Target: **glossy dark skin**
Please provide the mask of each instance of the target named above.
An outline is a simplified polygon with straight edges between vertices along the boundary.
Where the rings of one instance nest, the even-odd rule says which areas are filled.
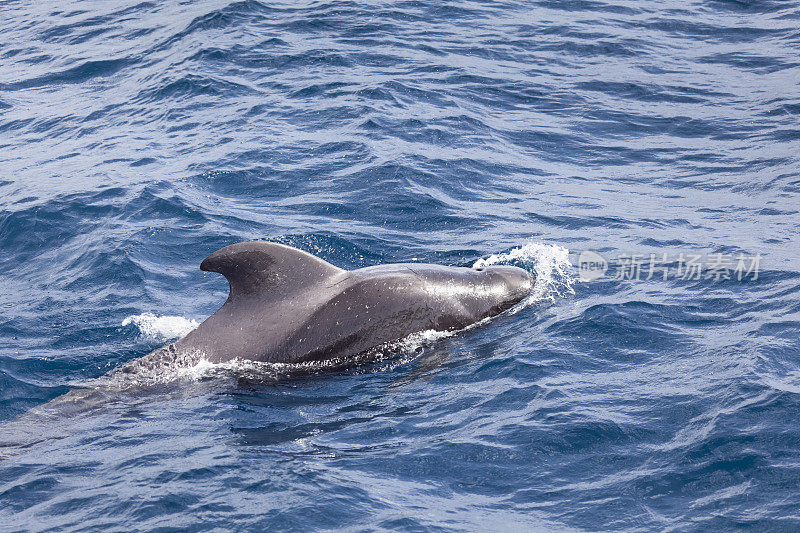
[[[197,328],[168,349],[171,354],[199,353],[213,363],[236,359],[289,363],[347,358],[425,330],[457,330],[510,308],[530,293],[535,279],[526,271],[512,266],[497,266],[475,269],[422,264],[390,264],[349,271],[340,269],[310,254],[284,245],[257,241],[232,245],[214,253],[202,263],[201,269],[223,273],[230,283],[231,293],[224,305]]]

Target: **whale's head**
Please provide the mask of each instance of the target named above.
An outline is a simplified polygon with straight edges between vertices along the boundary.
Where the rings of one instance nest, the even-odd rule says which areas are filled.
[[[535,282],[534,276],[522,268],[504,265],[495,265],[477,268],[445,267],[434,265],[408,265],[422,283],[420,287],[425,296],[439,302],[439,309],[450,309],[453,313],[444,313],[439,325],[446,329],[452,329],[496,315],[514,306],[531,293]]]
[[[473,272],[476,300],[470,303],[477,308],[478,314],[490,316],[508,309],[520,302],[531,293],[535,282],[534,276],[523,268],[505,265],[494,265],[469,269]],[[480,313],[481,307],[489,307]]]

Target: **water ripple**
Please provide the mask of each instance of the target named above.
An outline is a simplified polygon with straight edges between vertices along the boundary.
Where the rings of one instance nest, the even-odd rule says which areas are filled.
[[[502,524],[521,529],[642,530],[797,530],[798,360],[800,265],[797,260],[798,180],[798,5],[781,1],[639,2],[574,1],[488,2],[222,1],[207,3],[134,2],[63,7],[25,2],[5,5],[0,44],[0,416],[0,517],[8,529],[154,529],[178,523],[189,529],[308,529],[491,530]],[[145,335],[135,324],[194,324],[214,311],[228,294],[224,279],[197,270],[200,260],[222,246],[258,237],[297,246],[348,269],[395,261],[430,261],[459,266],[505,261],[531,269],[543,280],[543,291],[511,314],[459,335],[422,342],[404,355],[355,368],[293,373],[260,367],[202,368],[157,376],[146,386],[108,385],[106,374],[160,346],[166,335]],[[572,284],[564,248],[600,250],[610,257],[633,253],[761,254],[758,280],[603,279]]]

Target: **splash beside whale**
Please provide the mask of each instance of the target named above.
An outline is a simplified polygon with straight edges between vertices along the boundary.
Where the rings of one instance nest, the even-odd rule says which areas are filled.
[[[536,279],[527,271],[513,266],[491,266],[477,269],[413,263],[382,265],[346,271],[306,252],[282,244],[260,241],[253,241],[227,246],[202,261],[201,270],[224,274],[230,285],[229,297],[221,308],[182,339],[123,367],[122,372],[134,372],[143,364],[195,354],[215,363],[237,359],[278,363],[298,363],[348,358],[425,330],[451,331],[457,330],[507,310],[525,298],[532,290]]]

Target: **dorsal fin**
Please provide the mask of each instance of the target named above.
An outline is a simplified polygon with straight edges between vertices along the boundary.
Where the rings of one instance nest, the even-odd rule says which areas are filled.
[[[314,284],[324,279],[343,272],[343,270],[315,256],[301,250],[281,244],[261,241],[250,241],[225,247],[213,253],[200,264],[201,270],[220,273],[226,277],[230,286],[229,301],[249,295],[282,295]]]

